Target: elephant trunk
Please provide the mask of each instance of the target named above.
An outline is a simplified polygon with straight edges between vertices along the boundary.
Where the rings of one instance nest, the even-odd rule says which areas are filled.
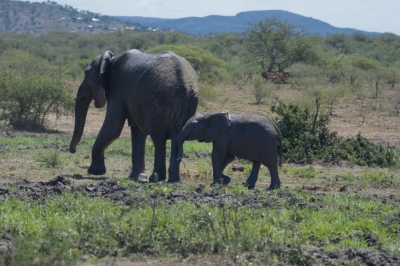
[[[178,159],[177,157],[178,162],[182,162],[181,161],[183,157],[183,145],[186,139],[186,133],[185,131],[181,131],[181,132],[178,136],[177,140],[178,148]]]
[[[82,136],[85,124],[87,114],[91,99],[90,97],[86,98],[81,98],[76,100],[75,109],[75,123],[73,136],[70,145],[69,150],[72,154],[76,152],[76,147],[80,140]]]

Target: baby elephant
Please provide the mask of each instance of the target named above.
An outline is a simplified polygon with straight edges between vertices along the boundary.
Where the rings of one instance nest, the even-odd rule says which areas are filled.
[[[261,164],[265,165],[269,169],[271,176],[270,190],[279,188],[281,184],[278,173],[278,158],[277,153],[279,144],[279,165],[281,165],[282,157],[282,139],[280,131],[274,122],[268,117],[260,113],[232,114],[225,113],[205,113],[197,114],[190,118],[184,126],[178,137],[178,161],[180,161],[183,155],[183,143],[187,140],[195,140],[213,143],[212,157],[213,175],[214,180],[212,184],[228,184],[232,178],[223,174],[225,167],[234,160],[235,156],[251,161],[253,164],[252,170],[245,184],[249,189],[253,189],[258,178],[259,169]]]

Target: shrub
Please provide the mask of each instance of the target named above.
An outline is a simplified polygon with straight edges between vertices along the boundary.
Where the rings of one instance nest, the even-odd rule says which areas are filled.
[[[344,156],[343,159],[346,159],[356,164],[364,166],[373,166],[388,167],[396,164],[398,157],[394,150],[378,145],[376,145],[358,133],[354,138],[349,138],[342,140],[339,147],[343,152]]]
[[[64,79],[61,66],[50,66],[47,61],[33,56],[26,52],[14,50],[10,50],[3,53],[0,64],[0,70],[2,74],[0,78],[0,102],[1,106],[0,113],[0,120],[6,120],[9,124],[18,129],[44,129],[47,116],[51,113],[58,115],[71,113],[73,105],[73,98],[64,84]]]
[[[290,103],[287,105],[279,100],[271,106],[271,111],[277,114],[279,117],[275,124],[280,128],[283,138],[283,150],[286,160],[291,162],[306,163],[310,163],[314,160],[321,157],[325,148],[334,145],[339,142],[339,139],[336,132],[330,133],[328,126],[330,120],[329,116],[325,114],[316,115],[311,113],[308,108],[301,108],[300,106]]]
[[[253,75],[251,79],[252,91],[255,101],[256,104],[261,104],[263,100],[267,95],[267,88],[265,80],[259,75]]]
[[[289,103],[288,106],[279,99],[271,106],[271,111],[278,115],[276,123],[281,131],[283,139],[283,151],[285,160],[289,162],[302,163],[311,163],[317,159],[336,164],[343,160],[346,160],[352,163],[364,166],[371,166],[388,167],[397,164],[399,160],[399,155],[391,149],[375,144],[363,137],[359,133],[353,138],[342,138],[338,136],[336,131],[330,132],[328,126],[330,122],[330,118],[328,114],[319,114],[317,109],[315,114],[311,113],[308,108],[303,108],[297,105]]]

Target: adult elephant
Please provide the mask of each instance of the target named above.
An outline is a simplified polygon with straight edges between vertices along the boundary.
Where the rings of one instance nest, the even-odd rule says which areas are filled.
[[[104,162],[104,151],[113,141],[119,137],[126,119],[131,130],[132,148],[132,171],[129,177],[137,181],[140,176],[144,176],[145,164],[144,158],[146,137],[150,135],[154,145],[154,169],[148,181],[153,182],[166,180],[166,140],[171,138],[171,154],[168,172],[169,176],[168,182],[180,182],[178,155],[177,137],[182,127],[191,116],[195,114],[198,103],[198,79],[195,71],[186,60],[170,51],[164,51],[157,54],[147,54],[134,49],[115,57],[111,52],[107,51],[94,59],[85,71],[85,77],[77,93],[75,111],[75,127],[69,150],[71,153],[75,153],[83,132],[87,113],[90,102],[94,99],[95,107],[100,108],[107,104],[105,119],[101,129],[92,148],[92,161],[88,170],[88,174],[101,175],[106,173],[106,168]]]

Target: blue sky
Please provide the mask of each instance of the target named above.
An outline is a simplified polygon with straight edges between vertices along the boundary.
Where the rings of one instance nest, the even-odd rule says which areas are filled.
[[[72,6],[81,10],[87,10],[104,15],[156,17],[161,18],[179,18],[192,16],[201,17],[212,15],[221,15],[232,16],[244,11],[261,10],[283,10],[295,13],[301,15],[321,20],[337,27],[344,27],[353,28],[366,31],[385,32],[390,32],[400,35],[400,0],[138,0],[134,1],[118,0],[55,0],[59,4]]]

